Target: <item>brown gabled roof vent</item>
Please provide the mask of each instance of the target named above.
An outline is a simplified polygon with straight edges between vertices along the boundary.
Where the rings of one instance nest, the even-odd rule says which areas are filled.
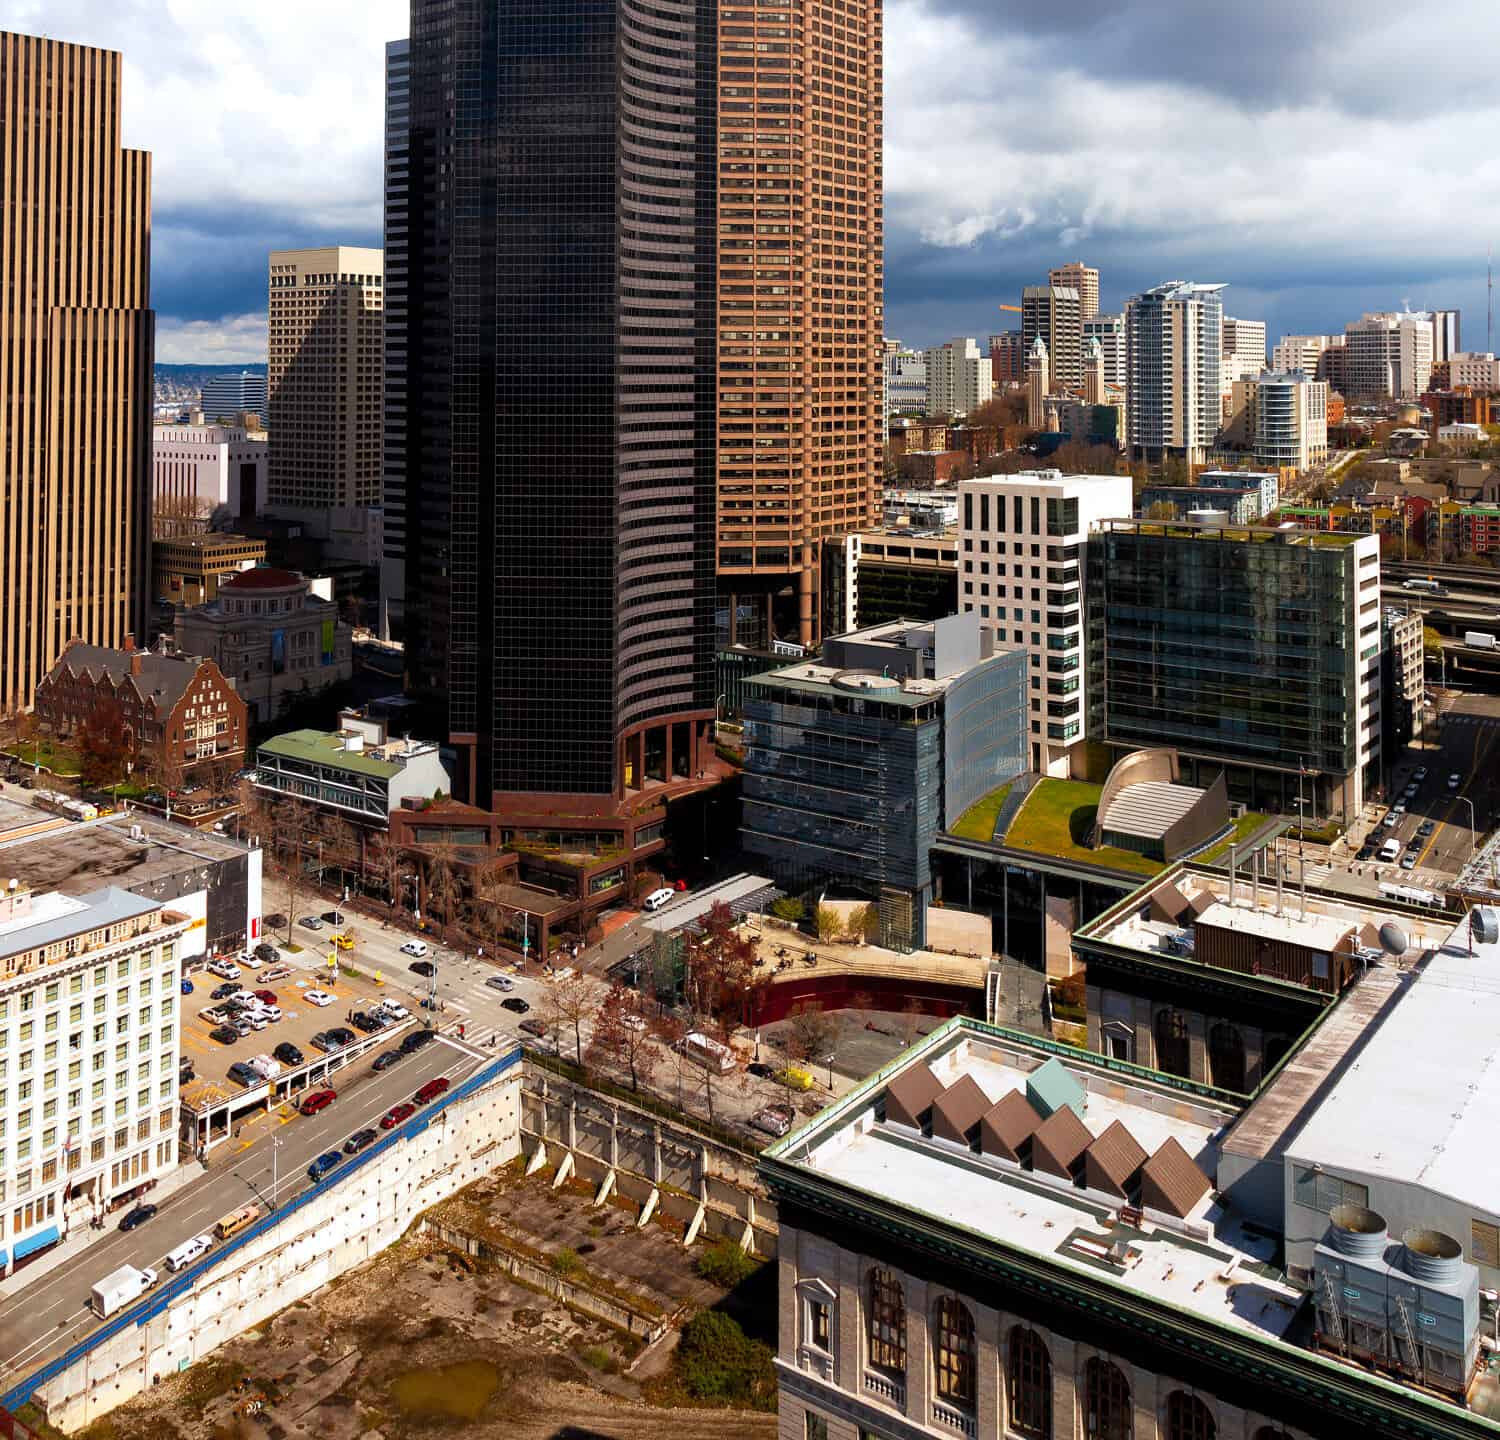
[[[982,1118],[980,1124],[981,1152],[987,1155],[996,1156],[1020,1163],[1029,1155],[1032,1137],[1044,1121],[1020,1090],[1013,1090],[994,1105]]]
[[[885,1099],[886,1120],[924,1130],[932,1103],[944,1088],[926,1064],[911,1067],[898,1076],[887,1088]]]
[[[937,1097],[932,1107],[932,1132],[935,1137],[978,1148],[980,1118],[992,1107],[989,1098],[970,1074],[965,1074]]]
[[[1141,1170],[1141,1203],[1143,1207],[1186,1218],[1211,1188],[1211,1180],[1196,1164],[1177,1140],[1169,1137],[1145,1163]]]
[[[1033,1170],[1072,1180],[1076,1177],[1084,1153],[1094,1138],[1074,1111],[1067,1105],[1057,1110],[1040,1125],[1032,1139]]]
[[[1188,899],[1173,883],[1169,882],[1162,886],[1152,895],[1149,906],[1151,920],[1162,923],[1180,924],[1183,916],[1191,909]]]
[[[1125,1199],[1149,1155],[1120,1121],[1116,1120],[1085,1151],[1085,1183],[1087,1187]]]

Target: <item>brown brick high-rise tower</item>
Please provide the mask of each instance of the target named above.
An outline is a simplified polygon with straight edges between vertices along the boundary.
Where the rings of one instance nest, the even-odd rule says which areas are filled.
[[[154,317],[149,308],[150,155],[120,147],[121,56],[115,52],[0,32],[0,716],[29,705],[36,686],[72,638],[117,647],[129,631],[143,634],[149,566]]]
[[[883,317],[883,97],[882,21],[880,0],[760,0],[718,11],[719,216],[717,572],[732,639],[764,644],[777,637],[813,644],[821,638],[820,541],[870,525],[877,518],[882,445],[881,380]]]

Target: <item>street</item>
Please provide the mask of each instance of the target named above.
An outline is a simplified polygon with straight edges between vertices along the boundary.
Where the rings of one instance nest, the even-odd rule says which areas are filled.
[[[130,1233],[112,1232],[50,1270],[37,1270],[36,1279],[0,1303],[0,1374],[9,1379],[35,1368],[81,1338],[99,1321],[88,1304],[92,1285],[123,1264],[155,1269],[165,1277],[163,1258],[183,1242],[209,1230],[219,1217],[252,1200],[265,1205],[287,1198],[312,1185],[305,1171],[311,1160],[324,1151],[339,1148],[352,1132],[377,1124],[384,1113],[430,1078],[446,1074],[454,1083],[470,1074],[482,1061],[460,1047],[440,1038],[386,1072],[355,1074],[332,1106],[312,1118],[296,1115],[271,1125],[247,1148],[211,1161],[204,1175],[167,1197],[157,1216]],[[273,1190],[273,1147],[277,1147],[274,1166],[277,1179]],[[197,1169],[198,1161],[182,1162]]]

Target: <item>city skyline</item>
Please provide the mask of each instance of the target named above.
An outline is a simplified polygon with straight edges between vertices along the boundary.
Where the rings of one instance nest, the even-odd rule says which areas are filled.
[[[887,332],[917,347],[1007,326],[996,306],[1046,278],[1048,268],[1081,258],[1101,271],[1101,309],[1115,311],[1126,296],[1174,278],[1225,283],[1231,312],[1267,320],[1269,335],[1337,330],[1367,310],[1456,306],[1465,312],[1465,345],[1484,347],[1485,247],[1500,225],[1488,196],[1488,159],[1459,161],[1449,141],[1459,121],[1471,132],[1493,104],[1459,59],[1439,57],[1419,115],[1401,112],[1380,79],[1404,12],[1385,2],[1354,10],[1345,0],[1176,20],[1179,3],[1093,3],[1069,18],[1066,38],[1040,6],[1012,5],[1002,20],[971,0],[887,0]],[[317,0],[293,31],[274,14],[232,0],[195,28],[146,6],[107,9],[93,0],[0,0],[0,26],[124,51],[126,78],[125,142],[157,153],[154,293],[159,311],[158,358],[165,363],[265,359],[265,255],[275,248],[380,244],[384,43],[407,33],[404,0]],[[1500,41],[1500,15],[1471,3],[1464,31],[1482,54],[1486,35]],[[1190,65],[1187,36],[1198,53],[1236,54],[1235,73]],[[1385,200],[1420,194],[1422,205]]]

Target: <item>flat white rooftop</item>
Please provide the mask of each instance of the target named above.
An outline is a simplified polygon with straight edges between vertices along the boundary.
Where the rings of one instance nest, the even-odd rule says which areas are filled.
[[[1332,951],[1357,923],[1350,917],[1309,912],[1304,916],[1295,911],[1277,914],[1273,911],[1217,902],[1198,916],[1198,923],[1262,937]]]
[[[1242,1330],[1283,1338],[1304,1298],[1274,1267],[1275,1239],[1243,1225],[1207,1193],[1185,1220],[1160,1223],[1150,1214],[1137,1226],[1118,1219],[1122,1201],[907,1128],[876,1117],[874,1102],[896,1076],[892,1071],[850,1096],[836,1122],[799,1145],[773,1147],[779,1158],[924,1217],[960,1228],[983,1240],[1022,1250],[1173,1306]],[[1063,1064],[1086,1088],[1085,1128],[1096,1138],[1118,1120],[1149,1154],[1174,1137],[1210,1178],[1217,1170],[1220,1136],[1234,1111],[1164,1087],[1138,1083],[1093,1064],[1081,1052],[1077,1062],[1063,1056]],[[1027,1049],[1022,1037],[989,1039],[962,1022],[950,1022],[913,1051],[902,1070],[925,1063],[945,1088],[969,1075],[992,1101],[1026,1087],[1027,1078],[1048,1056]]]
[[[1405,988],[1358,1054],[1285,1149],[1289,1158],[1421,1186],[1486,1214],[1498,1207],[1496,1138],[1500,1133],[1500,943],[1470,945],[1467,919],[1452,932],[1442,947],[1405,979]]]

